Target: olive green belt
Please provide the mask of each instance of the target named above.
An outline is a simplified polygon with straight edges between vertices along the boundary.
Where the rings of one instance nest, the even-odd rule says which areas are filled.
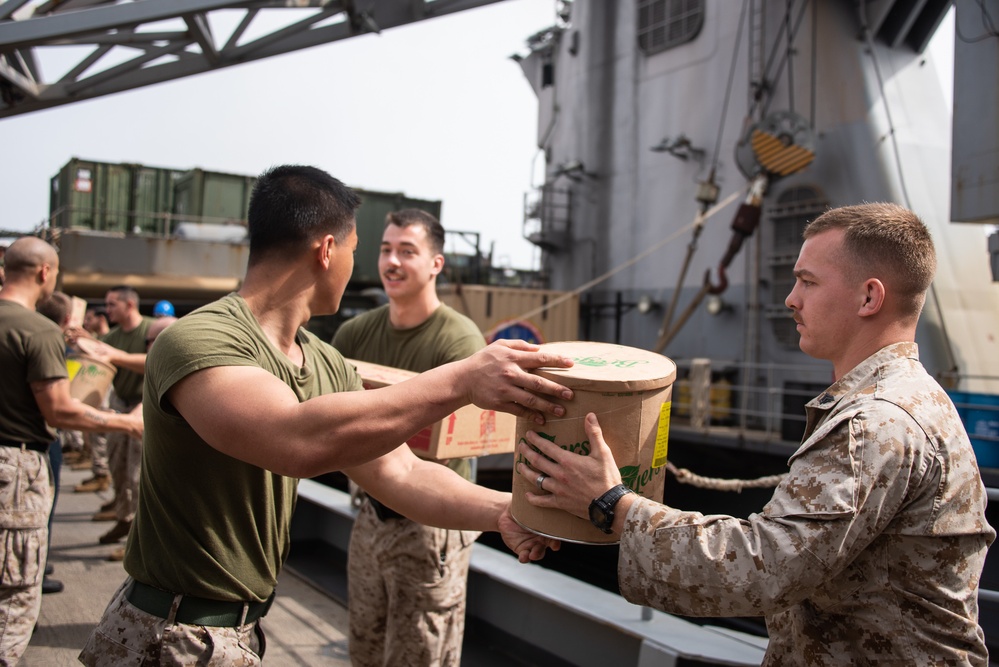
[[[181,599],[174,621],[181,624],[221,627],[236,627],[254,622],[266,615],[274,599],[274,592],[263,602],[230,602],[214,600],[185,595]],[[145,612],[163,619],[168,619],[176,594],[161,590],[134,580],[126,592],[126,599],[135,607]]]

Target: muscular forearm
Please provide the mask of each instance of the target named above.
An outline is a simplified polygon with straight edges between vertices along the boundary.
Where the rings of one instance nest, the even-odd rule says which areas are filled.
[[[545,414],[562,415],[565,408],[545,398],[554,395],[563,400],[572,400],[571,391],[525,370],[538,366],[568,366],[569,360],[524,348],[502,341],[467,359],[435,368],[402,383],[374,390],[332,393],[301,401],[284,383],[255,366],[210,367],[187,376],[171,387],[166,397],[206,442],[228,455],[283,475],[302,478],[356,466],[387,453],[427,426],[442,419],[470,401],[483,409],[504,411],[543,423]]]
[[[45,420],[53,427],[66,430],[73,430],[93,432],[106,432],[110,431],[123,432],[130,430],[130,422],[122,415],[93,408],[75,399],[71,399],[64,404],[59,406]]]
[[[346,471],[348,475],[371,495],[386,505],[419,523],[449,529],[495,531],[499,529],[499,517],[510,503],[511,495],[473,484],[446,467],[437,463],[418,459],[404,445],[378,460]]]
[[[460,393],[460,389],[448,375],[435,369],[404,383],[368,391],[325,396],[297,405],[299,416],[290,418],[289,425],[313,454],[309,463],[308,476],[331,470],[358,465],[391,451],[424,428],[442,419],[467,403],[468,399]],[[346,448],[343,443],[356,443]]]
[[[145,364],[146,354],[129,354],[123,353],[112,362],[117,368],[131,371],[140,374],[144,374],[145,370]]]
[[[117,368],[131,371],[140,374],[144,374],[146,357],[146,353],[127,353],[120,350],[108,355],[109,361]]]

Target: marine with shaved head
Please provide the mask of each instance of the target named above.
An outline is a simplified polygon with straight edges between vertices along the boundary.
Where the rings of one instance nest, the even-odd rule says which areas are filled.
[[[5,281],[0,292],[0,421],[0,469],[10,472],[0,477],[0,538],[6,549],[4,568],[0,572],[0,665],[15,665],[27,646],[39,612],[48,538],[47,520],[54,496],[46,451],[56,436],[54,428],[94,431],[123,431],[142,435],[141,417],[106,414],[85,405],[70,396],[63,335],[58,325],[36,311],[36,306],[54,293],[60,264],[56,249],[41,239],[26,236],[12,243],[5,253]]]

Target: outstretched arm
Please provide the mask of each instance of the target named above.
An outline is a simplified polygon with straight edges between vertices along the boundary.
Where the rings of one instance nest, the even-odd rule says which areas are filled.
[[[72,397],[69,390],[69,381],[64,378],[32,382],[30,386],[44,420],[52,427],[71,430],[104,432],[111,431],[123,432],[140,439],[143,434],[143,424],[141,411],[125,414],[101,411],[91,407]]]
[[[197,371],[177,382],[166,394],[170,403],[206,442],[230,456],[283,475],[302,478],[359,465],[389,452],[423,428],[471,401],[480,407],[513,413],[543,424],[545,414],[561,416],[565,409],[541,395],[571,399],[572,391],[528,371],[542,367],[569,367],[572,361],[520,341],[499,341],[466,359],[429,370],[405,382],[374,390],[328,394],[303,402],[282,381],[256,366],[220,366]]]
[[[471,483],[447,467],[418,458],[404,445],[373,461],[344,471],[370,495],[416,522],[441,528],[500,532],[507,546],[518,555],[520,562],[542,559],[546,548],[559,549],[559,541],[537,535],[519,526],[509,513],[510,494],[496,491]]]

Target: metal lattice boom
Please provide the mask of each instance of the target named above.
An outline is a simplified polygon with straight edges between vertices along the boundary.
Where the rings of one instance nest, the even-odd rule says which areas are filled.
[[[0,118],[26,113],[185,77],[486,5],[500,0],[44,0],[0,0]],[[66,45],[85,48],[70,50],[80,57],[63,73],[48,80],[43,74],[43,51]],[[261,17],[282,12],[292,19],[276,27]],[[234,25],[223,35],[222,25]]]

